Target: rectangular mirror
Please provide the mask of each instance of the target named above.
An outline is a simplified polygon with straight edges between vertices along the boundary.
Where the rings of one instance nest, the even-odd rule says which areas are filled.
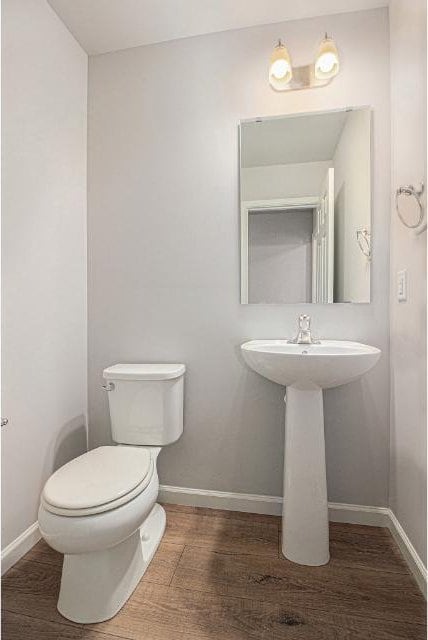
[[[370,303],[371,217],[371,110],[367,108],[348,108],[342,110],[246,120],[240,122],[241,276],[241,303]]]

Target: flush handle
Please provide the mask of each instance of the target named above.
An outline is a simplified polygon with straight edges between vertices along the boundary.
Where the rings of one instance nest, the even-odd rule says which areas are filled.
[[[1,418],[1,423],[0,421],[1,427],[3,427],[7,425],[9,421],[8,418]]]
[[[108,384],[102,385],[102,388],[106,391],[110,391],[114,390],[115,386],[114,383],[110,382],[106,383]]]

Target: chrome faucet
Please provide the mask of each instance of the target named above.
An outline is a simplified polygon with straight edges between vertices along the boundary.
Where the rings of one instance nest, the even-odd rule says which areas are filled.
[[[310,325],[311,325],[311,317],[305,314],[301,314],[298,319],[298,332],[295,338],[288,340],[288,343],[297,344],[318,344],[321,342],[312,337]]]

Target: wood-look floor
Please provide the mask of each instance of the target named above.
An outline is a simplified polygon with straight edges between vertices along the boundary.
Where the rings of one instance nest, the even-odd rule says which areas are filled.
[[[61,571],[62,557],[41,541],[5,575],[2,581],[2,640],[8,640],[239,640],[417,640],[426,638],[426,603],[388,531],[382,528],[331,523],[331,562],[323,567],[303,567],[287,561],[280,553],[280,519],[276,517],[169,505],[165,505],[167,512],[167,530],[155,558],[129,601],[113,619],[96,625],[77,625],[63,618],[56,610]]]

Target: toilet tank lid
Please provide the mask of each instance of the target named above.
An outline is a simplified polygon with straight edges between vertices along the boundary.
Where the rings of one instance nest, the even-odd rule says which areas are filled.
[[[103,372],[103,378],[110,380],[165,380],[177,378],[183,376],[185,372],[185,364],[171,364],[149,363],[147,364],[116,364],[106,368]]]

